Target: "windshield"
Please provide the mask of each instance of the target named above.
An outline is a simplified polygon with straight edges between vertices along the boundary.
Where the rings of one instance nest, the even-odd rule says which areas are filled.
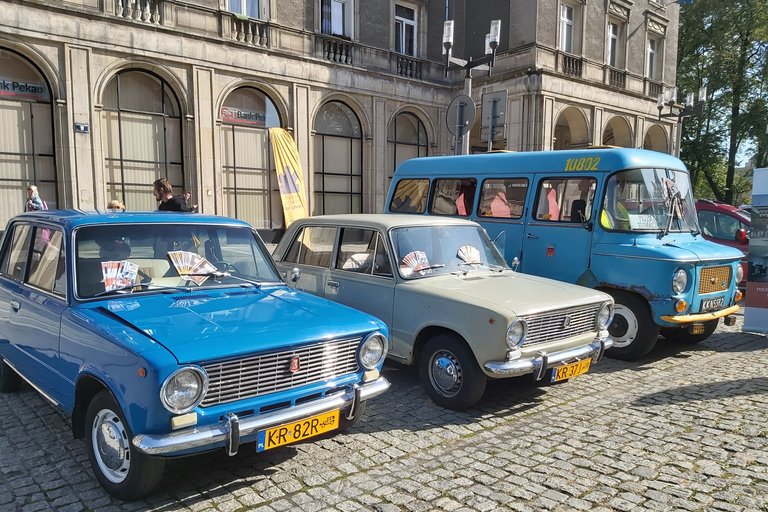
[[[686,172],[663,169],[634,169],[619,172],[611,176],[607,182],[600,219],[601,226],[607,230],[641,232],[657,232],[664,234],[671,232],[699,232],[689,176]]]
[[[90,298],[112,293],[155,292],[179,287],[206,288],[221,286],[255,286],[260,283],[281,282],[266,249],[249,227],[185,224],[111,224],[81,228],[75,232],[75,255],[76,293],[79,298]],[[216,271],[216,276],[208,275]]]
[[[504,260],[483,229],[473,226],[434,226],[395,228],[390,232],[400,275],[405,278],[420,278],[459,271],[464,272],[491,268],[495,269],[507,268]]]

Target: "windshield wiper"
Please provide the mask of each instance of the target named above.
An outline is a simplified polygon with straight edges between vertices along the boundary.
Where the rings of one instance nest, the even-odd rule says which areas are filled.
[[[221,278],[227,277],[244,282],[254,287],[259,288],[263,285],[261,283],[253,280],[233,275],[229,272],[217,270],[205,273],[188,273],[180,274],[180,277],[184,278],[185,276],[198,277]]]
[[[115,294],[125,294],[137,287],[146,288],[155,287],[156,290],[165,293],[169,293],[181,291],[182,292],[191,292],[191,288],[179,286],[163,286],[152,283],[135,283],[121,287],[96,293],[93,297],[100,297]]]
[[[677,217],[679,221],[682,215],[683,204],[682,197],[677,193],[672,196],[671,200],[669,216],[669,220],[665,228],[662,233],[662,238],[670,233],[673,221]]]

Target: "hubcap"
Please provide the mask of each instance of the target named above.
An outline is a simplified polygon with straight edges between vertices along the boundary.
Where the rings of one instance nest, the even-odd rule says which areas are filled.
[[[448,351],[443,350],[435,353],[432,357],[430,363],[430,380],[435,390],[442,395],[448,397],[454,396],[460,391],[462,380],[462,372],[461,367],[455,355]]]
[[[637,319],[632,310],[621,304],[615,304],[614,317],[608,329],[610,335],[614,341],[613,348],[623,348],[629,346],[634,341],[637,336],[639,327]]]
[[[115,413],[107,409],[103,409],[96,415],[92,428],[92,440],[95,457],[98,465],[105,477],[114,483],[120,483],[127,477],[130,467],[130,447],[127,433],[121,420]]]

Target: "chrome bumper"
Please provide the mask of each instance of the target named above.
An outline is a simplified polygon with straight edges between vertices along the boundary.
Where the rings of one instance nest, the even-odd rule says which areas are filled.
[[[596,338],[591,344],[548,354],[543,351],[538,352],[535,357],[501,362],[486,362],[484,366],[487,371],[495,375],[506,377],[518,376],[532,373],[537,381],[541,379],[548,369],[565,362],[574,362],[591,357],[595,363],[601,360],[606,350],[613,345],[613,340],[608,336]]]
[[[223,444],[229,455],[235,455],[240,444],[240,439],[256,433],[261,430],[297,421],[328,412],[350,406],[356,409],[358,404],[383,393],[389,388],[390,384],[384,377],[380,377],[375,381],[361,385],[355,385],[353,390],[327,397],[291,408],[241,419],[231,413],[219,424],[202,427],[194,427],[165,434],[143,434],[135,436],[132,441],[134,446],[141,452],[151,455],[168,455],[198,448]]]

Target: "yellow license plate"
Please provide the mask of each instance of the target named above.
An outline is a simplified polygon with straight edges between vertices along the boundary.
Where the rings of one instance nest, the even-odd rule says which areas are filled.
[[[261,431],[258,433],[257,444],[257,452],[263,451],[316,436],[335,429],[339,426],[339,409],[331,412],[323,414],[285,425]]]
[[[586,360],[559,367],[553,368],[551,382],[556,382],[574,377],[586,373],[589,369],[591,362],[591,358]]]

